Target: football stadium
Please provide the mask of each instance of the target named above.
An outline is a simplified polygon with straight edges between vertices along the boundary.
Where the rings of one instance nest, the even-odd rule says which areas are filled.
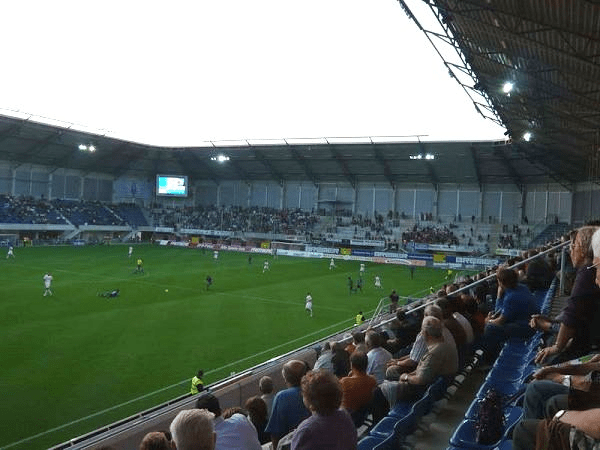
[[[425,42],[423,58],[435,57],[435,69],[453,84],[476,117],[503,130],[495,139],[439,139],[398,128],[393,136],[208,139],[189,145],[164,145],[82,127],[78,123],[0,106],[0,326],[1,449],[119,450],[192,449],[478,450],[599,448],[600,439],[600,271],[600,89],[600,4],[592,1],[391,0],[398,27],[409,28]],[[405,70],[426,75],[425,63],[414,59]],[[448,121],[462,121],[459,105]]]

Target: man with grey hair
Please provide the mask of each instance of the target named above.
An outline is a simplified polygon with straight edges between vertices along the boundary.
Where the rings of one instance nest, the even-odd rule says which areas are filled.
[[[399,359],[393,359],[388,361],[385,376],[386,380],[397,381],[402,374],[411,372],[415,370],[420,360],[427,353],[427,344],[421,331],[417,336],[411,350],[410,354]],[[424,308],[424,317],[437,317],[440,321],[444,318],[442,310],[437,304],[430,304]],[[454,353],[458,354],[456,344],[454,338],[449,330],[442,324],[442,330],[444,341],[452,345],[454,349]]]
[[[214,414],[204,409],[192,409],[190,410],[183,410],[179,412],[170,425],[170,430],[175,450],[215,450],[216,435],[213,429],[213,422]]]
[[[413,372],[402,374],[398,382],[394,381],[387,381],[381,384],[374,392],[373,407],[373,420],[378,421],[388,412],[390,407],[394,405],[399,401],[414,401],[424,394],[428,386],[441,376],[452,376],[458,371],[458,357],[455,344],[444,341],[442,321],[435,317],[429,316],[423,319],[421,331],[427,345],[427,352],[420,360],[416,368]]]

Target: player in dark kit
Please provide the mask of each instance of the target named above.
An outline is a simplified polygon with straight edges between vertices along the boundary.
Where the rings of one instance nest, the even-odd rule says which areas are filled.
[[[208,292],[210,286],[211,286],[213,281],[210,275],[206,277],[206,288]]]

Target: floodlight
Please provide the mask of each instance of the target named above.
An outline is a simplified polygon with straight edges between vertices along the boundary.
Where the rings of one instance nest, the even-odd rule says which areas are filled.
[[[94,145],[90,145],[88,148],[89,153],[90,152],[94,152],[96,149]]]
[[[221,163],[226,162],[224,161],[229,161],[230,157],[222,154],[219,154],[219,155],[211,157],[211,161],[215,161]]]
[[[523,134],[523,139],[528,142],[530,141],[532,137],[532,133],[528,131]]]
[[[513,89],[514,85],[512,82],[506,82],[503,86],[503,91],[505,94],[509,94]]]
[[[81,144],[78,146],[79,150],[83,151],[87,150],[87,146],[83,144]]]

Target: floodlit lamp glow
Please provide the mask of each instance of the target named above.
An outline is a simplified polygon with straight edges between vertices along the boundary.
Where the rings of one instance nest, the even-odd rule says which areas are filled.
[[[87,150],[87,146],[83,144],[80,144],[78,147],[79,150],[83,151]]]
[[[89,153],[90,152],[94,152],[96,149],[94,145],[90,145],[88,148]]]
[[[514,84],[510,82],[506,82],[503,86],[503,92],[506,94],[508,94],[513,90]]]
[[[532,137],[532,133],[528,131],[523,134],[523,139],[528,142],[530,141]]]
[[[426,160],[434,160],[435,158],[436,157],[432,154],[426,154],[425,157]]]
[[[229,161],[230,158],[227,156],[220,154],[221,155],[211,157],[211,158],[212,161],[216,161],[220,163],[222,163],[226,161]]]

